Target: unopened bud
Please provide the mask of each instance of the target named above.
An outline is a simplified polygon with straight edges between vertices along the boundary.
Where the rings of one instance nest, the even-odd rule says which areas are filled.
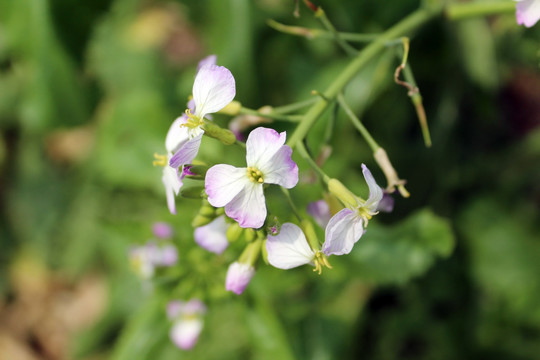
[[[183,197],[188,198],[199,199],[204,197],[204,185],[184,184],[181,188],[179,192],[179,194]]]
[[[224,129],[213,123],[206,122],[204,126],[205,133],[204,134],[208,136],[216,139],[220,141],[226,145],[233,145],[236,141],[236,137],[234,133],[228,129]]]
[[[195,228],[203,226],[208,224],[215,218],[213,217],[209,217],[199,214],[197,214],[193,220],[192,222],[192,226]]]
[[[256,235],[255,230],[254,230],[251,228],[246,228],[244,232],[244,235],[246,242],[251,242],[255,239]]]
[[[242,106],[240,102],[235,100],[233,101],[232,101],[218,112],[219,113],[233,116],[238,115]]]
[[[301,225],[307,240],[313,251],[317,251],[320,250],[320,245],[314,228],[311,222],[307,220],[302,220]]]
[[[237,240],[242,234],[244,230],[244,229],[240,227],[238,223],[235,222],[228,227],[226,233],[227,240],[230,242],[233,242]]]
[[[333,178],[328,181],[328,186],[329,192],[338,198],[342,203],[346,205],[355,207],[357,204],[357,197],[349,190],[338,180]]]

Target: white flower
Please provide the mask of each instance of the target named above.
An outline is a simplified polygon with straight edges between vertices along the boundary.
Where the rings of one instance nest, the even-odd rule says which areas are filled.
[[[525,25],[527,27],[531,27],[537,23],[540,18],[540,0],[514,0],[517,1],[516,8],[516,20],[518,24]]]
[[[226,236],[226,232],[228,227],[225,220],[225,216],[219,216],[207,225],[202,226],[195,229],[194,236],[196,243],[208,251],[213,252],[217,254],[221,254],[227,248],[229,243]]]
[[[225,287],[227,291],[231,291],[238,295],[242,294],[245,289],[254,275],[255,271],[254,267],[248,264],[235,262],[229,266],[226,278],[226,283]]]

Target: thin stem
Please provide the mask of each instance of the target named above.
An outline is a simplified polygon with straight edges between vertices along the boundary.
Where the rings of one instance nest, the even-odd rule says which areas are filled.
[[[281,189],[287,200],[289,205],[291,208],[294,214],[300,222],[302,222],[302,218],[299,213],[292,199],[288,190],[287,188],[281,187]]]
[[[446,17],[451,20],[458,20],[471,17],[483,16],[510,13],[515,13],[515,3],[511,1],[496,1],[494,2],[472,2],[454,3],[447,6],[445,13]]]
[[[334,99],[344,88],[355,75],[361,69],[383,50],[387,41],[395,39],[411,32],[423,25],[438,15],[442,12],[442,8],[436,9],[419,9],[385,32],[373,42],[364,48],[349,64],[327,89],[323,94],[329,99]],[[315,122],[327,108],[329,104],[323,99],[319,99],[307,112],[288,141],[289,146],[294,147],[303,140]]]
[[[311,167],[315,170],[325,184],[327,184],[330,179],[330,178],[317,164],[312,158],[309,154],[307,150],[302,142],[299,142],[296,147],[296,148],[304,160],[306,160]]]
[[[243,148],[244,149],[246,149],[246,144],[244,142],[237,140],[236,139],[235,144]]]
[[[292,122],[297,122],[301,120],[302,116],[300,115],[289,115],[277,114],[273,112],[271,113],[262,113],[255,110],[243,107],[239,110],[239,114],[252,115],[271,119]]]
[[[315,13],[315,17],[317,17],[325,28],[331,33],[333,34],[335,40],[343,49],[349,56],[356,56],[358,53],[358,51],[341,38],[340,34],[329,20],[324,11],[320,6]]]
[[[320,29],[286,25],[271,19],[266,22],[269,26],[278,31],[291,35],[304,37],[311,40],[314,39],[327,39],[331,40],[335,39],[335,34],[329,31]],[[363,43],[370,42],[376,40],[379,34],[367,34],[361,33],[341,32],[337,32],[340,38],[346,41],[352,42]]]
[[[272,112],[275,114],[285,114],[293,112],[304,108],[314,104],[317,100],[318,99],[313,97],[306,100],[285,105],[272,108]]]
[[[364,126],[358,117],[354,113],[350,107],[347,104],[342,94],[337,95],[337,101],[344,110],[349,117],[353,124],[359,131],[366,141],[374,153],[379,147],[380,147],[370,134],[368,130]]]

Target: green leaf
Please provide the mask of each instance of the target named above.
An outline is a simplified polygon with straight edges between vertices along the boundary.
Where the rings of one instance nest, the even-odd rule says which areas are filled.
[[[374,222],[370,223],[365,234],[356,245],[350,255],[355,263],[354,272],[359,276],[371,282],[384,284],[389,283],[404,283],[410,279],[426,272],[433,264],[437,257],[446,257],[450,255],[454,247],[454,237],[448,220],[438,217],[427,208],[412,215],[399,224],[392,226],[380,226]]]

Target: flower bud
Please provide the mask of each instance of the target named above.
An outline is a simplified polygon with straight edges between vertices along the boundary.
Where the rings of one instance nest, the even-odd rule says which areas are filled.
[[[242,234],[244,230],[244,229],[240,227],[238,223],[235,222],[229,226],[226,232],[226,236],[229,242],[233,242],[237,240]]]
[[[232,101],[217,113],[231,115],[233,116],[238,115],[242,106],[240,102],[236,100]]]
[[[213,123],[206,122],[204,126],[205,133],[204,134],[215,139],[220,140],[223,144],[228,145],[233,145],[236,141],[236,135],[231,131],[227,129],[224,129]]]
[[[225,287],[227,291],[231,291],[238,295],[242,294],[245,289],[254,275],[255,271],[254,267],[248,264],[236,262],[233,262],[229,267],[226,278],[226,282]]]

